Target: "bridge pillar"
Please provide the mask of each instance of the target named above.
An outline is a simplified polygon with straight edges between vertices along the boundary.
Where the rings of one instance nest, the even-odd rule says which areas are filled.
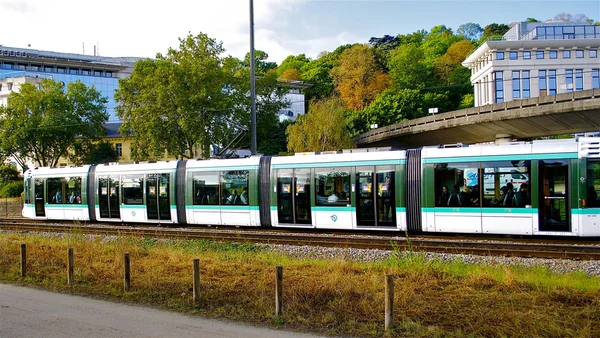
[[[513,137],[511,134],[496,134],[495,137],[495,144],[498,145],[498,144],[512,141]]]

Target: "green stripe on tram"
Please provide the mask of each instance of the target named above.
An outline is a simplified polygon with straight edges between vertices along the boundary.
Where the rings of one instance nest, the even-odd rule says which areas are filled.
[[[591,208],[587,209],[573,209],[571,210],[572,214],[583,215],[596,215],[600,214],[600,208]]]
[[[537,154],[525,154],[503,155],[472,156],[443,157],[437,158],[426,158],[422,161],[427,164],[444,163],[469,162],[501,161],[531,160],[556,159],[578,159],[578,153],[574,152],[569,152],[567,153],[559,153]]]
[[[273,169],[283,169],[306,168],[336,167],[357,166],[369,166],[388,165],[392,165],[405,164],[407,160],[403,159],[389,159],[385,160],[360,161],[348,161],[324,162],[302,163],[278,164],[272,164]]]
[[[491,214],[538,214],[538,208],[479,208],[457,207],[440,207],[432,208],[428,208],[422,208],[422,212],[437,213],[445,213],[470,214],[474,213]]]

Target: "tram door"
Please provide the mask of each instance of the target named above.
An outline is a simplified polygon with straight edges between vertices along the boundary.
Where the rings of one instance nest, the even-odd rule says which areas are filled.
[[[277,192],[278,214],[278,222],[285,224],[312,224],[311,211],[311,202],[310,198],[311,194],[310,173],[310,169],[281,169],[277,171]]]
[[[571,231],[570,220],[570,213],[568,171],[568,160],[556,160],[554,161],[540,161],[539,170],[539,176],[540,196],[539,204],[540,208],[539,213],[539,231]]]
[[[396,226],[395,197],[395,172],[393,166],[378,166],[376,167],[356,167],[356,186],[355,190],[356,198],[356,214],[358,226]]]
[[[171,220],[170,203],[170,185],[169,187],[170,174],[166,173],[161,174],[148,174],[146,178],[146,200],[147,218],[150,220]]]
[[[45,197],[44,190],[44,179],[38,178],[36,178],[34,183],[35,213],[36,217],[45,217],[45,204],[44,195]]]
[[[120,219],[120,207],[119,202],[120,184],[118,176],[98,176],[98,201],[100,212],[100,218],[111,218]]]

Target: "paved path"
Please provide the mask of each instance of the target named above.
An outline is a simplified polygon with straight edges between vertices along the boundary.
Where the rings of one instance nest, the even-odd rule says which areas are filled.
[[[121,304],[65,294],[55,293],[10,285],[0,284],[0,338],[33,337],[55,338],[62,337],[205,337],[265,338],[286,337],[317,337],[315,336],[262,328],[250,327],[224,321],[194,317],[142,307]]]

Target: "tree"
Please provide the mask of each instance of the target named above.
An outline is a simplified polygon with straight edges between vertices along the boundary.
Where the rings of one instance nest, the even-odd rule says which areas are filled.
[[[302,80],[313,85],[311,87],[304,90],[306,101],[309,102],[312,100],[320,100],[331,95],[334,89],[333,78],[329,75],[334,66],[337,57],[332,53],[321,53],[320,57],[305,64],[301,70],[302,76]]]
[[[486,38],[494,36],[503,36],[510,28],[508,25],[504,24],[499,24],[494,23],[487,25],[484,29],[484,33],[482,37],[482,38]]]
[[[309,113],[299,117],[295,124],[289,125],[286,132],[289,138],[288,149],[291,152],[324,151],[332,151],[354,147],[348,131],[345,116],[345,110],[340,98],[330,98],[320,101],[311,101]]]
[[[414,89],[426,87],[431,80],[431,68],[424,59],[424,53],[417,45],[411,44],[404,44],[391,53],[389,64],[389,71],[390,77],[395,88],[400,89]]]
[[[306,64],[310,62],[310,59],[305,56],[305,54],[300,54],[296,56],[292,55],[287,57],[282,61],[281,65],[277,67],[277,74],[280,78],[286,70],[295,69],[299,71]]]
[[[20,181],[22,180],[20,176],[19,175],[19,171],[15,166],[11,165],[1,165],[0,168],[0,187],[7,184],[11,182]]]
[[[574,15],[569,13],[563,12],[561,12],[554,16],[552,20],[555,21],[569,22],[580,23],[589,23],[589,20],[593,20],[588,18],[585,14],[576,14]]]
[[[434,67],[434,73],[436,76],[442,83],[451,85],[454,84],[470,84],[470,71],[461,64],[473,49],[473,44],[468,40],[462,40],[455,43],[448,49],[446,53],[435,60]]]
[[[330,73],[334,81],[335,87],[345,105],[349,109],[354,109],[361,110],[376,98],[377,94],[381,92],[389,86],[389,78],[383,71],[381,65],[377,63],[377,60],[372,48],[366,45],[355,45],[349,49],[345,50],[337,61],[335,66]]]
[[[479,24],[474,23],[470,22],[470,23],[463,24],[458,27],[457,31],[457,35],[460,35],[466,37],[464,38],[472,41],[475,41],[480,39],[484,31]]]
[[[119,79],[119,86],[114,99],[119,102],[117,112],[123,123],[120,129],[121,134],[132,136],[132,156],[134,160],[161,158],[165,151],[180,158],[186,157],[191,158],[197,157],[197,149],[200,148],[204,157],[208,156],[211,143],[222,144],[230,133],[231,125],[230,120],[237,122],[236,102],[232,101],[235,96],[236,80],[233,75],[239,65],[239,61],[226,70],[221,55],[225,52],[223,44],[201,33],[195,36],[191,35],[179,39],[179,49],[170,48],[166,55],[157,54],[156,60],[141,60],[136,63],[130,78]]]
[[[111,142],[104,141],[100,141],[100,142],[92,144],[84,149],[78,149],[77,153],[82,154],[79,156],[75,156],[71,157],[71,161],[78,165],[85,164],[95,164],[104,163],[117,162],[119,158],[117,151]]]
[[[433,64],[436,58],[444,54],[451,45],[463,39],[463,37],[458,35],[454,35],[451,29],[446,27],[445,25],[440,25],[432,28],[430,33],[426,35],[424,40],[420,47],[424,54],[425,61],[429,64]]]
[[[19,92],[11,92],[8,101],[8,106],[0,114],[0,129],[5,131],[0,134],[1,147],[5,153],[12,154],[24,169],[26,158],[30,158],[41,166],[56,166],[60,158],[66,156],[78,146],[90,144],[106,134],[102,124],[107,121],[108,117],[106,110],[107,99],[103,97],[93,87],[89,88],[79,81],[69,83],[65,91],[61,84],[48,79],[42,79],[39,89],[34,85],[29,83],[22,84]]]
[[[527,23],[536,23],[541,21],[538,21],[538,20],[534,18],[528,17],[526,20]]]
[[[285,70],[279,77],[280,79],[285,80],[290,80],[294,81],[294,80],[298,81],[302,80],[302,76],[301,72],[297,69],[293,68],[292,68]]]
[[[268,58],[268,54],[261,50],[255,50],[255,73],[257,76],[261,76],[269,71],[277,68],[276,62],[272,62],[266,61]],[[242,65],[249,68],[250,64],[250,53],[246,53],[244,60]]]

